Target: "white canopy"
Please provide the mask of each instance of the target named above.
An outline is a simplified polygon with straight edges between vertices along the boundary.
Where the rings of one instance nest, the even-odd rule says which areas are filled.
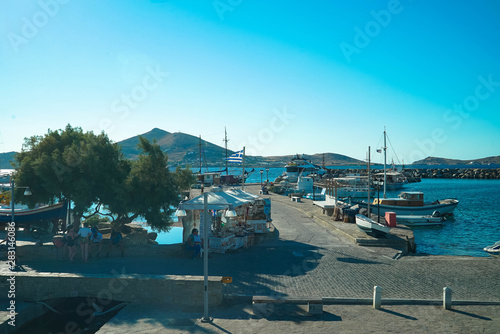
[[[214,210],[227,209],[230,204],[235,208],[250,202],[254,201],[258,196],[236,189],[231,189],[233,190],[222,192],[207,192],[207,205],[209,210]],[[185,210],[200,210],[204,209],[204,195],[201,195],[188,201],[182,203],[182,208]]]

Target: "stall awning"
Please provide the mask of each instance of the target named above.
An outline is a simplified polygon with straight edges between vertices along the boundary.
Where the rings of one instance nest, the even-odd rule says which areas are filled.
[[[229,191],[221,192],[207,192],[207,204],[209,210],[214,210],[227,209],[230,204],[235,208],[250,202],[253,202],[258,196],[239,190],[234,189]],[[204,195],[201,195],[188,201],[182,203],[183,210],[200,210],[204,209]]]

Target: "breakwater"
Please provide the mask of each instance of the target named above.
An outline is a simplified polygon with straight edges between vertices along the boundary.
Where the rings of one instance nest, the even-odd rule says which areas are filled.
[[[500,179],[500,168],[493,169],[489,168],[405,168],[402,172],[409,182],[418,182],[423,178],[435,178],[458,179]],[[327,177],[343,177],[352,173],[358,173],[362,175],[366,175],[366,170],[352,169],[346,169],[342,170],[332,170],[332,172],[324,176]],[[374,169],[373,168],[372,173],[380,173],[384,170]]]

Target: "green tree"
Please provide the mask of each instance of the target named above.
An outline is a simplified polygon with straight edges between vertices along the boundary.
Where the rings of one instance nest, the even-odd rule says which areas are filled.
[[[178,192],[189,190],[192,184],[196,182],[196,178],[193,173],[190,165],[187,165],[186,168],[181,168],[181,166],[177,166],[175,172],[174,176],[175,182],[178,187]]]
[[[188,178],[186,170],[178,170],[182,178],[175,177],[167,168],[168,157],[155,142],[151,143],[143,137],[139,137],[142,153],[136,161],[129,161],[124,158],[118,145],[110,141],[106,134],[95,135],[91,132],[84,133],[80,128],[74,128],[69,125],[64,130],[50,131],[44,136],[34,136],[25,140],[22,152],[15,157],[16,185],[30,186],[33,196],[22,196],[23,189],[17,189],[16,200],[32,207],[36,203],[51,203],[63,200],[71,200],[74,204],[74,213],[77,221],[84,217],[100,214],[110,217],[115,226],[120,227],[143,215],[149,225],[158,230],[166,230],[171,224],[170,218],[174,206],[179,203],[178,189],[185,184],[179,185],[175,181]]]

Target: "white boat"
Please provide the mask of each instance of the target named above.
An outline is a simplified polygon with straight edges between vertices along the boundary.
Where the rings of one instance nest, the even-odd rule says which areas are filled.
[[[444,222],[444,217],[436,214],[436,215],[407,215],[396,216],[396,221],[410,227],[423,226],[433,226],[442,225]]]
[[[380,209],[380,214],[384,216],[386,212],[395,212],[397,216],[413,215],[420,216],[432,215],[436,210],[442,215],[451,215],[459,202],[457,199],[446,199],[428,203],[424,203],[424,194],[421,192],[402,192],[398,198],[385,198],[375,199],[372,205],[377,205],[377,210]],[[367,207],[367,202],[355,202],[362,207]]]
[[[281,177],[289,182],[294,183],[298,181],[299,176],[307,176],[313,174],[320,176],[324,175],[327,171],[321,167],[313,164],[309,161],[303,156],[300,158],[298,154],[292,158],[292,161],[285,166],[285,171]]]
[[[493,245],[485,247],[483,250],[491,254],[496,254],[500,255],[500,240]]]
[[[355,198],[366,198],[368,195],[373,196],[376,191],[368,186],[368,176],[352,175],[353,174],[342,177],[333,179],[337,184],[336,190],[337,194],[337,197],[342,198],[346,197]]]
[[[370,235],[378,237],[379,236],[383,236],[387,234],[390,230],[390,227],[382,223],[377,222],[363,215],[359,214],[355,215],[356,220],[356,224],[360,230]]]

